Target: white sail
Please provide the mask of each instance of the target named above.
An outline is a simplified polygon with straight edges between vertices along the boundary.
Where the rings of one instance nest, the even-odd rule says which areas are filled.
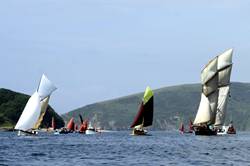
[[[37,91],[41,99],[42,100],[49,96],[50,94],[51,96],[51,93],[57,89],[53,83],[43,74],[38,88]]]
[[[210,79],[212,79],[217,72],[217,65],[218,61],[217,57],[215,58],[209,62],[207,66],[202,70],[201,75],[201,81],[203,85],[207,83]]]
[[[216,117],[215,122],[215,126],[220,126],[224,124],[226,111],[227,107],[227,102],[229,94],[229,88],[230,90],[229,86],[227,86],[219,88],[219,94],[218,103]]]
[[[213,77],[204,84],[202,86],[202,91],[204,94],[205,95],[208,97],[211,93],[215,92],[218,88],[218,74],[215,74]]]
[[[232,64],[232,59],[233,49],[230,49],[226,51],[225,52],[218,56],[218,70],[220,70]]]
[[[38,119],[38,118],[40,114],[41,105],[40,104],[40,98],[38,93],[36,91],[30,98],[27,103],[17,123],[15,127],[16,130],[21,130],[26,131],[33,128],[33,127]]]
[[[222,70],[220,70],[218,75],[219,75],[218,85],[219,87],[224,86],[226,86],[230,84],[230,79],[232,67],[232,65],[231,65],[227,67]]]
[[[218,102],[218,90],[217,90],[211,94],[207,97],[210,105],[211,112],[210,123],[214,123],[215,121],[216,114]]]
[[[209,101],[207,97],[202,93],[201,95],[201,99],[197,114],[196,113],[196,117],[194,121],[194,124],[200,124],[210,122],[211,118],[211,110]]]
[[[209,123],[213,124],[220,125],[224,123],[226,108],[229,91],[230,78],[232,67],[232,55],[233,51],[234,50],[230,49],[218,56],[209,62],[207,66],[203,69],[201,75],[202,91],[202,95],[200,105],[195,119],[194,124]]]

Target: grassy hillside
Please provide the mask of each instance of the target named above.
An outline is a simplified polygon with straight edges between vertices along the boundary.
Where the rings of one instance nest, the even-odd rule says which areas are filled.
[[[198,84],[191,84],[189,85],[184,85],[168,87],[154,90],[155,95],[155,102],[154,123],[152,128],[157,129],[176,129],[181,121],[188,123],[189,119],[194,120],[200,100],[201,86]],[[61,116],[67,121],[73,116],[79,122],[78,114],[82,114],[86,118],[92,121],[98,126],[104,127],[106,129],[127,129],[130,125],[137,112],[138,107],[142,97],[143,93],[132,95],[112,100],[97,103],[85,106],[72,111]],[[228,110],[226,120],[228,122],[233,119],[235,125],[238,130],[250,130],[250,83],[233,83],[231,87],[231,97],[229,100]]]
[[[13,128],[17,122],[28,100],[30,96],[23,94],[15,92],[5,89],[0,89],[0,128]],[[45,127],[50,125],[51,123],[51,119],[54,115],[56,123],[56,124],[58,128],[64,126],[64,122],[62,118],[49,106],[47,111],[44,117],[44,119],[42,123],[42,127]]]

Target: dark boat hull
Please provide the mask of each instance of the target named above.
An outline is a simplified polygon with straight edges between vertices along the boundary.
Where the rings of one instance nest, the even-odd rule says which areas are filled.
[[[217,135],[217,131],[216,130],[212,130],[207,127],[195,127],[194,129],[195,135],[208,136],[210,136]]]
[[[139,136],[143,136],[147,135],[147,131],[143,130],[138,130],[134,129],[132,133],[132,135]]]
[[[234,127],[229,127],[227,133],[228,134],[236,134],[236,129],[235,131]]]

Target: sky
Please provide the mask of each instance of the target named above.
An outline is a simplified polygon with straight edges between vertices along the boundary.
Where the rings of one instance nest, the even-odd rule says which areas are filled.
[[[50,105],[60,114],[73,110],[82,106],[131,94],[144,91],[147,85],[154,89],[176,85],[200,82],[200,72],[209,60],[230,48],[234,48],[233,62],[232,81],[243,82],[249,82],[250,60],[250,1],[242,0],[178,0],[172,1],[164,0],[41,0],[9,0],[0,2],[0,88],[5,88],[31,95],[36,90],[43,72],[59,88],[52,94]]]

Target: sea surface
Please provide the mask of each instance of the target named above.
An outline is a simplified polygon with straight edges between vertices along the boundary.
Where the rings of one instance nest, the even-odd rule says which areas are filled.
[[[241,132],[236,135],[226,136],[195,136],[192,134],[181,134],[176,131],[171,132],[165,131],[150,131],[151,136],[131,136],[129,131],[121,131],[117,132],[110,132],[93,135],[68,134],[64,135],[55,135],[41,132],[39,136],[20,137],[14,132],[0,132],[0,165],[20,165],[49,166],[86,165],[93,166],[106,165],[110,166],[129,165],[155,166],[162,165],[195,165],[199,166],[206,165],[250,165],[250,133],[246,132]]]

